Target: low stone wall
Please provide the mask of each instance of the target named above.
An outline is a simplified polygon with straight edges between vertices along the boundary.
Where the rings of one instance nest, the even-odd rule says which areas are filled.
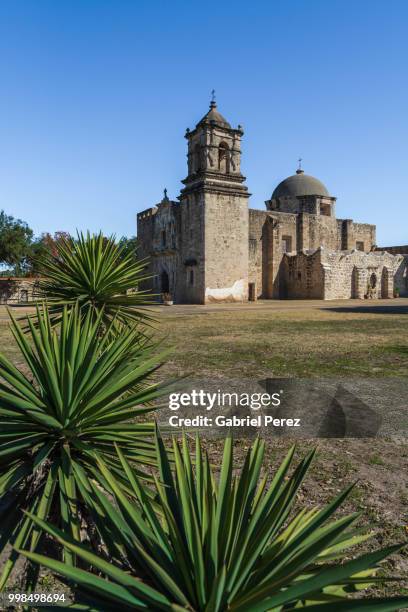
[[[398,265],[394,275],[394,287],[398,295],[402,297],[408,297],[408,254],[406,255],[402,255],[399,261],[399,265]]]
[[[376,251],[384,252],[385,251],[394,255],[401,254],[407,254],[408,256],[408,245],[402,245],[404,246],[400,246],[380,247],[376,247],[375,250]]]
[[[30,277],[0,277],[0,304],[25,304],[35,301],[39,296],[39,279]]]
[[[400,295],[408,294],[408,257],[401,255],[394,256],[387,252],[376,252],[366,253],[356,250],[331,252],[321,247],[314,252],[306,251],[293,255],[286,255],[283,262],[282,270],[285,286],[285,297],[293,299],[310,298],[332,300],[338,299],[393,298],[397,288]]]
[[[281,265],[280,273],[281,279],[281,297],[291,299],[324,299],[324,273],[319,250],[313,253],[301,252],[294,255],[284,255]]]

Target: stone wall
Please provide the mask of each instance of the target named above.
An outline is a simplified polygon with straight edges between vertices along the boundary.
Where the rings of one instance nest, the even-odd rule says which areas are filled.
[[[285,196],[268,200],[265,203],[267,210],[275,212],[281,212],[295,214],[303,213],[312,214],[324,214],[328,216],[335,216],[335,206],[336,198],[323,196],[310,195],[308,196]]]
[[[285,255],[282,261],[281,268],[282,297],[289,299],[324,299],[324,273],[319,250],[309,255],[305,252],[301,252],[295,255]]]
[[[255,292],[257,299],[263,296],[263,271],[265,255],[265,247],[264,230],[266,219],[269,214],[265,211],[249,209],[249,230],[248,253],[248,283],[255,283]]]
[[[308,231],[308,241],[304,241],[302,248],[305,249],[315,249],[321,246],[326,248],[335,250],[339,248],[338,239],[338,225],[336,219],[333,217],[318,215],[307,215]]]
[[[286,297],[293,299],[310,298],[327,299],[332,300],[336,299],[393,298],[395,286],[408,270],[404,256],[394,256],[387,253],[365,253],[358,250],[338,252],[331,252],[324,248],[320,248],[313,252],[303,252],[290,256],[285,256],[282,268],[282,273],[285,283]]]
[[[408,254],[408,245],[402,245],[404,246],[400,246],[380,247],[376,247],[375,250],[378,251],[386,251],[394,255],[401,254]]]
[[[404,255],[396,255],[397,264],[394,276],[394,289],[398,291],[399,296],[404,297],[408,297],[408,254]],[[387,253],[389,252],[387,248]]]
[[[0,304],[23,304],[32,302],[40,297],[39,286],[39,278],[35,277],[29,277],[25,278],[19,277],[0,277]]]
[[[141,260],[145,260],[145,274],[150,277],[153,275],[152,254],[154,216],[157,211],[157,207],[153,207],[137,214],[137,228],[138,250],[138,256]],[[149,278],[148,280],[143,281],[140,285],[141,290],[153,291],[153,279]]]
[[[245,301],[248,296],[248,208],[246,195],[217,193],[205,193],[205,235],[204,239],[205,253],[205,301]]]
[[[266,264],[264,270],[263,294],[265,298],[271,298],[278,299],[284,297],[285,293],[285,288],[281,286],[281,274],[280,274],[282,259],[285,252],[295,252],[299,249],[298,226],[298,221],[299,217],[308,215],[298,215],[287,213],[270,213],[267,220],[265,236],[267,253],[265,258]]]
[[[181,250],[179,280],[180,278],[179,292],[176,301],[188,303],[204,303],[205,295],[205,242],[204,227],[205,203],[202,191],[196,191],[191,193],[184,195],[180,204],[181,212],[181,229],[180,246]]]
[[[353,233],[354,243],[352,248],[357,248],[357,242],[362,242],[364,245],[364,252],[370,252],[375,245],[376,241],[376,226],[371,224],[357,223],[353,222]]]
[[[350,220],[337,219],[326,215],[304,213],[294,214],[284,212],[272,211],[265,213],[255,210],[249,210],[249,282],[255,282],[258,297],[279,299],[286,296],[288,289],[286,285],[286,272],[282,273],[286,266],[282,264],[285,251],[293,252],[307,250],[315,250],[323,246],[327,251],[356,250],[356,241],[363,243],[365,253],[371,250],[375,240],[375,225],[354,223]],[[299,298],[303,296],[316,298],[323,294],[321,274],[319,269],[314,275],[317,284],[314,289],[302,283],[292,290],[294,297]],[[304,280],[312,278],[310,269],[306,275],[296,268],[295,273],[299,273]],[[324,273],[329,277],[329,270]]]
[[[150,290],[160,301],[165,293],[169,293],[173,300],[179,291],[179,257],[180,223],[179,203],[165,198],[156,206],[137,215],[139,251],[138,256],[142,259],[147,258],[146,273],[151,278],[142,283],[141,289]]]

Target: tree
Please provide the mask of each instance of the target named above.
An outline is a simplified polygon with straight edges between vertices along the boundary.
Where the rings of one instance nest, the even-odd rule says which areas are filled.
[[[0,264],[7,265],[13,267],[15,275],[18,275],[22,273],[26,259],[29,254],[33,233],[32,229],[23,221],[8,215],[2,210],[0,213]]]
[[[135,236],[128,238],[124,235],[119,241],[119,246],[123,248],[123,256],[127,256],[128,254],[132,255],[134,262],[138,259],[137,255],[138,243],[137,237]]]
[[[58,242],[64,239],[67,240],[71,237],[68,232],[58,231],[53,235],[47,232],[42,234],[31,243],[29,253],[27,257],[27,272],[33,275],[40,275],[42,271],[42,262],[48,258],[49,256],[56,257],[58,252],[57,247]]]

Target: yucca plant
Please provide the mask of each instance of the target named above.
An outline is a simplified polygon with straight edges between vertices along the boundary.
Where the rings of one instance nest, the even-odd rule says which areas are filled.
[[[301,607],[310,611],[395,610],[408,604],[408,597],[381,599],[351,599],[348,594],[380,581],[376,576],[379,562],[400,548],[395,546],[362,555],[355,559],[344,561],[351,547],[371,537],[353,526],[357,518],[356,512],[333,520],[333,515],[347,497],[351,486],[323,508],[302,509],[290,517],[297,493],[311,463],[313,452],[307,455],[289,475],[295,451],[291,449],[268,485],[268,475],[260,477],[265,443],[257,439],[247,454],[241,472],[234,476],[232,440],[227,438],[218,482],[198,438],[193,462],[185,436],[181,446],[174,441],[175,474],[161,439],[158,435],[156,441],[160,476],[155,480],[156,506],[149,498],[138,475],[119,448],[118,456],[127,479],[127,488],[118,482],[104,459],[98,460],[99,472],[93,479],[86,476],[80,464],[74,461],[72,466],[82,494],[90,508],[103,542],[105,554],[97,554],[49,523],[35,518],[37,526],[55,537],[62,545],[89,565],[89,572],[34,553],[24,552],[28,558],[55,571],[72,585],[79,609],[98,610],[167,610],[259,612],[288,610]],[[114,499],[105,496],[99,487],[102,483],[110,489]]]
[[[142,321],[147,322],[150,318],[149,313],[142,307],[152,303],[152,296],[146,291],[140,290],[140,284],[149,277],[145,274],[146,261],[136,261],[132,253],[128,252],[124,243],[116,243],[114,236],[106,237],[101,234],[95,235],[78,233],[77,239],[62,236],[55,244],[56,254],[49,253],[40,264],[41,272],[44,277],[40,284],[40,290],[48,302],[51,324],[58,324],[61,320],[63,308],[78,304],[83,317],[90,311],[94,320],[99,316],[104,327],[109,327],[114,319],[116,326]]]
[[[99,330],[103,312],[99,312],[95,318],[89,309],[84,319],[77,306],[62,311],[59,331],[52,327],[47,308],[37,309],[37,326],[29,320],[30,336],[24,334],[18,322],[11,318],[11,329],[24,363],[21,370],[0,353],[0,552],[9,543],[17,547],[25,546],[34,551],[40,541],[40,531],[24,513],[25,509],[44,519],[52,514],[67,532],[78,536],[81,519],[78,504],[77,476],[72,466],[77,465],[92,478],[98,470],[97,457],[103,458],[117,480],[123,482],[121,465],[115,451],[115,443],[119,443],[125,456],[134,463],[154,464],[155,450],[153,437],[154,425],[146,421],[138,422],[134,419],[153,410],[152,401],[161,391],[155,375],[160,357],[155,355],[155,347],[146,337],[141,341],[138,330],[126,327],[120,337],[100,336]],[[17,553],[13,550],[0,575],[0,590],[4,587],[17,559]],[[65,559],[72,562],[72,556],[68,552]]]

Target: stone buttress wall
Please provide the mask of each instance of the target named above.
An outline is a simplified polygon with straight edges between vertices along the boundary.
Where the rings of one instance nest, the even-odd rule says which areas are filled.
[[[215,193],[205,193],[205,236],[204,240],[205,254],[205,302],[224,301],[246,301],[248,296],[248,212],[247,197],[233,194]]]
[[[205,207],[203,193],[198,191],[184,195],[180,205],[181,211],[181,254],[179,262],[180,295],[179,301],[185,303],[204,303],[205,295],[205,242],[204,221]]]
[[[265,211],[249,209],[249,230],[248,253],[248,283],[255,283],[256,296],[259,298],[263,296],[263,277],[264,255],[264,248],[266,243],[266,239],[264,235],[264,231],[265,223],[268,213]]]

